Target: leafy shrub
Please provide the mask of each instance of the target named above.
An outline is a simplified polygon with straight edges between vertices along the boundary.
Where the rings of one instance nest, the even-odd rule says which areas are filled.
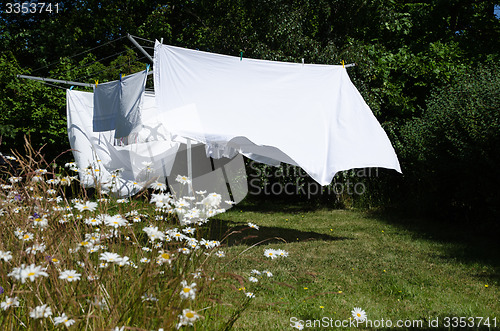
[[[427,107],[422,117],[408,122],[401,130],[401,139],[398,150],[403,160],[403,171],[405,171],[405,186],[407,191],[411,193],[410,197],[425,210],[434,211],[450,212],[468,218],[491,218],[498,214],[500,178],[497,173],[497,166],[500,161],[499,147],[500,141],[500,83],[499,62],[472,69],[456,77],[450,84],[435,91],[427,102]]]

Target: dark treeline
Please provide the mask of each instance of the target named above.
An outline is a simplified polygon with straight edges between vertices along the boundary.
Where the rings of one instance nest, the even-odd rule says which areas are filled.
[[[283,61],[334,64],[355,62],[357,66],[349,69],[349,74],[390,137],[402,164],[404,176],[391,172],[362,179],[368,191],[361,197],[353,197],[351,202],[366,205],[396,205],[457,219],[493,219],[498,216],[500,176],[496,172],[496,165],[500,163],[500,110],[499,105],[500,71],[499,60],[500,20],[494,13],[500,1],[437,0],[417,1],[373,0],[237,0],[115,1],[76,0],[60,2],[58,7],[26,14],[9,12],[6,4],[2,4],[0,24],[0,150],[5,154],[12,149],[22,149],[24,135],[28,134],[35,147],[43,146],[48,159],[69,148],[67,140],[64,90],[41,83],[17,79],[17,73],[91,83],[117,79],[120,73],[126,74],[143,69],[148,61],[125,37],[127,33],[151,40],[163,38],[163,43],[231,55]],[[351,174],[343,172],[337,180],[345,180]],[[296,178],[274,178],[291,182]],[[151,43],[140,41],[151,48]]]

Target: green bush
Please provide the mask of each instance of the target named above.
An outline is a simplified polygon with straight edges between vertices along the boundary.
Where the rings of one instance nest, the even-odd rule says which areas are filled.
[[[413,201],[426,211],[440,211],[469,219],[482,218],[492,218],[498,215],[500,177],[497,172],[500,156],[499,150],[500,138],[500,63],[496,62],[474,68],[458,76],[448,85],[436,90],[428,100],[426,109],[422,117],[408,122],[400,131],[401,139],[398,145],[399,154],[403,161],[403,170],[405,174],[405,188]]]

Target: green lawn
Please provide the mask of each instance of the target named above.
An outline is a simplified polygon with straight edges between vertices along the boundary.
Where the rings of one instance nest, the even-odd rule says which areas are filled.
[[[290,319],[294,317],[307,323],[317,320],[328,326],[348,321],[354,307],[362,308],[377,329],[400,322],[427,328],[439,318],[439,326],[477,325],[482,317],[481,327],[488,317],[492,329],[500,328],[499,251],[498,236],[487,229],[480,229],[473,225],[455,225],[448,220],[436,221],[390,216],[365,211],[341,210],[287,202],[246,202],[219,216],[211,231],[222,233],[228,229],[233,230],[245,229],[242,233],[234,234],[228,244],[225,269],[249,279],[252,269],[272,271],[274,277],[259,276],[259,283],[245,282],[246,291],[255,291],[256,297],[234,326],[238,330],[290,329]],[[263,257],[264,248],[280,248],[290,253],[288,257],[273,260]],[[260,226],[259,230],[246,228],[248,221]],[[268,238],[280,238],[253,246]],[[230,261],[235,253],[241,253],[240,258]],[[233,289],[224,295],[235,295]]]

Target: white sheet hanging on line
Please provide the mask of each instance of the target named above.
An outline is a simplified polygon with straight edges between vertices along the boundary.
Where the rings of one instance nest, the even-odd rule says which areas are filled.
[[[120,138],[129,136],[131,132],[141,124],[141,109],[145,92],[145,87],[149,68],[144,71],[129,75],[122,78],[120,80],[99,84],[94,87],[94,104],[93,127],[93,132],[102,132],[111,130],[115,130],[115,138]]]
[[[341,66],[290,63],[248,59],[185,49],[161,44],[156,41],[154,59],[154,73],[156,98],[163,123],[174,136],[191,138],[207,145],[207,154],[213,157],[231,156],[238,152],[258,161],[273,164],[284,162],[300,166],[314,179],[322,185],[330,184],[336,172],[353,168],[380,167],[401,171],[396,154],[386,134],[351,81],[345,69]]]
[[[155,178],[162,181],[170,172],[180,144],[172,142],[169,134],[157,119],[158,113],[154,96],[146,94],[141,109],[143,119],[142,123],[134,135],[134,142],[124,146],[114,146],[115,131],[111,130],[103,132],[93,132],[93,93],[71,90],[67,90],[66,96],[67,101],[68,134],[75,161],[80,169],[88,168],[87,170],[80,172],[80,180],[86,186],[93,187],[97,178],[119,196],[129,196],[138,192],[140,187],[133,182],[144,184]],[[119,168],[119,177],[114,176]]]

